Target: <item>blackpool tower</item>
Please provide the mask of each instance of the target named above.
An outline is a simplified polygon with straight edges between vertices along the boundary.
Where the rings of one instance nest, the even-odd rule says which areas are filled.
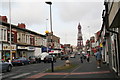
[[[78,34],[77,43],[77,47],[78,51],[82,51],[83,47],[83,38],[82,37],[81,26],[79,22],[78,27]]]

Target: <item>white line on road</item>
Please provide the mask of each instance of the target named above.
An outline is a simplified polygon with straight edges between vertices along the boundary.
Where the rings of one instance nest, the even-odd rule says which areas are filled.
[[[33,71],[35,73],[40,71]]]
[[[17,74],[15,73],[11,74],[2,75],[2,78],[4,78]]]
[[[10,77],[13,78],[19,78],[23,76],[25,76],[30,74],[32,73],[24,73],[16,76]]]

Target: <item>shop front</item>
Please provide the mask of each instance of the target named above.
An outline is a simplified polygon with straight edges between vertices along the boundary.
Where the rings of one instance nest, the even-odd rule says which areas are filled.
[[[29,47],[25,47],[27,48],[27,53],[26,51],[27,55],[26,53],[26,58],[29,58],[31,56],[35,56],[35,48],[31,46],[27,46]]]
[[[10,49],[11,47],[12,53],[12,58],[13,60],[16,56],[16,45],[14,44],[13,43],[10,48],[10,45],[11,44],[3,43],[2,46],[1,55],[3,60],[8,61],[6,60],[11,58],[10,55]]]
[[[2,43],[0,43],[0,61],[1,59],[2,55],[1,57],[2,53]]]
[[[34,56],[34,54],[35,48],[30,46],[17,46],[17,57],[22,57],[29,58],[29,56]]]
[[[17,46],[17,57],[26,57],[27,55],[27,47],[25,46]]]
[[[111,47],[112,59],[112,68],[116,73],[118,70],[117,57],[117,41],[115,37],[117,35],[112,35],[111,38]]]

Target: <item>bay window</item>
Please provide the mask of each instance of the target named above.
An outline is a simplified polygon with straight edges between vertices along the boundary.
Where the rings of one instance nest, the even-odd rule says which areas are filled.
[[[0,28],[0,41],[7,41],[7,29],[5,28]]]

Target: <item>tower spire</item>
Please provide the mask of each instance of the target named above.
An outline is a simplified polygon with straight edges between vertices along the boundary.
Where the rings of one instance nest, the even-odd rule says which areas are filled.
[[[82,35],[80,22],[78,25],[78,32],[77,45],[78,51],[82,51],[83,45],[83,40]]]

